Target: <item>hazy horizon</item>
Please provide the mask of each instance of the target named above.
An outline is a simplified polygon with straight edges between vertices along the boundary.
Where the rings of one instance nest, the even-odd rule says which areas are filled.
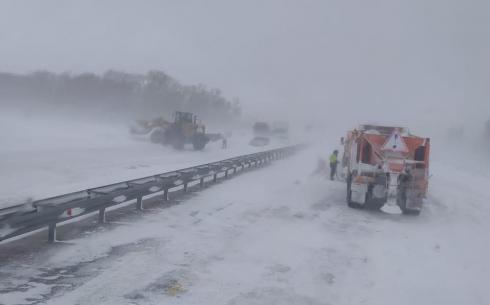
[[[356,1],[248,1],[240,2],[218,1],[147,1],[109,1],[1,1],[0,6],[0,59],[0,71],[23,73],[40,70],[102,73],[109,69],[140,73],[155,69],[162,70],[184,83],[200,83],[219,88],[226,97],[239,97],[246,112],[258,117],[280,117],[321,122],[356,121],[393,121],[408,125],[430,125],[440,116],[459,124],[477,120],[484,122],[490,110],[488,81],[490,64],[487,58],[490,48],[487,32],[490,27],[490,19],[486,18],[490,3],[483,1]]]

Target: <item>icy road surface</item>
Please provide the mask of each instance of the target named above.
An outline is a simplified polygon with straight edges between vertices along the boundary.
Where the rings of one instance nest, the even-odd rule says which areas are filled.
[[[0,194],[0,208],[23,203],[29,199],[36,200],[127,180],[135,179],[160,173],[224,159],[243,154],[251,153],[266,149],[271,149],[289,144],[284,142],[276,142],[264,148],[259,148],[248,145],[253,136],[250,132],[235,132],[228,140],[228,150],[221,149],[221,141],[209,143],[203,151],[195,152],[190,145],[183,151],[177,151],[172,148],[150,143],[148,139],[129,135],[129,126],[124,124],[114,125],[88,122],[56,118],[52,120],[34,117],[27,119],[14,116],[13,118],[1,118],[0,125],[2,131],[0,155],[0,183],[2,190]]]
[[[348,209],[344,202],[345,184],[308,176],[315,165],[319,151],[309,150],[256,171],[250,172],[206,189],[177,205],[144,213],[135,221],[128,221],[88,233],[78,239],[56,244],[34,255],[25,255],[0,266],[0,304],[185,304],[220,304],[245,305],[264,304],[374,304],[446,304],[490,304],[488,289],[490,278],[489,196],[485,189],[488,185],[488,176],[469,174],[458,168],[433,164],[433,172],[437,172],[431,182],[431,195],[420,217],[409,217]]]

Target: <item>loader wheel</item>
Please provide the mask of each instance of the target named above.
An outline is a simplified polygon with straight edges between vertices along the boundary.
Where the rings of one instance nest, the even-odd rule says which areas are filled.
[[[356,209],[362,209],[363,207],[364,206],[360,204],[352,201],[351,197],[352,197],[351,185],[352,183],[352,174],[348,174],[347,179],[347,192],[346,199],[348,207]]]
[[[205,146],[209,140],[205,135],[196,135],[193,139],[192,143],[195,150],[200,150],[204,149]]]
[[[163,144],[165,137],[165,131],[161,128],[156,128],[151,132],[150,136],[150,140],[152,143],[156,143]]]

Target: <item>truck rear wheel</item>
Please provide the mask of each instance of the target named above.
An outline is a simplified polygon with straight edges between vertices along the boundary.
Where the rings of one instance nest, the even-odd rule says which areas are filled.
[[[405,215],[409,215],[416,216],[420,215],[420,210],[410,209],[402,209],[402,213]]]
[[[406,215],[410,215],[417,216],[420,214],[420,210],[418,209],[413,209],[407,208],[407,202],[406,189],[400,189],[398,192],[397,200],[397,204],[400,208],[403,214]]]
[[[367,209],[374,210],[380,210],[384,205],[386,201],[387,200],[382,199],[374,198],[372,194],[372,189],[366,193],[366,201],[365,206]]]
[[[387,177],[384,173],[376,176],[374,180],[374,184],[369,185],[368,190],[366,196],[366,208],[373,210],[378,210],[382,208],[387,201],[388,197],[387,196],[387,192],[386,188],[387,182]]]
[[[360,204],[352,201],[352,193],[351,189],[352,183],[352,174],[348,174],[347,179],[347,189],[346,200],[348,207],[356,209],[362,209],[363,207],[364,206]]]

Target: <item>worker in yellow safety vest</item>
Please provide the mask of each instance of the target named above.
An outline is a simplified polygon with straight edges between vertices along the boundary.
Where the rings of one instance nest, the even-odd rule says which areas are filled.
[[[337,168],[338,162],[338,150],[334,150],[329,159],[330,163],[330,180],[334,180],[334,178],[336,175]]]

